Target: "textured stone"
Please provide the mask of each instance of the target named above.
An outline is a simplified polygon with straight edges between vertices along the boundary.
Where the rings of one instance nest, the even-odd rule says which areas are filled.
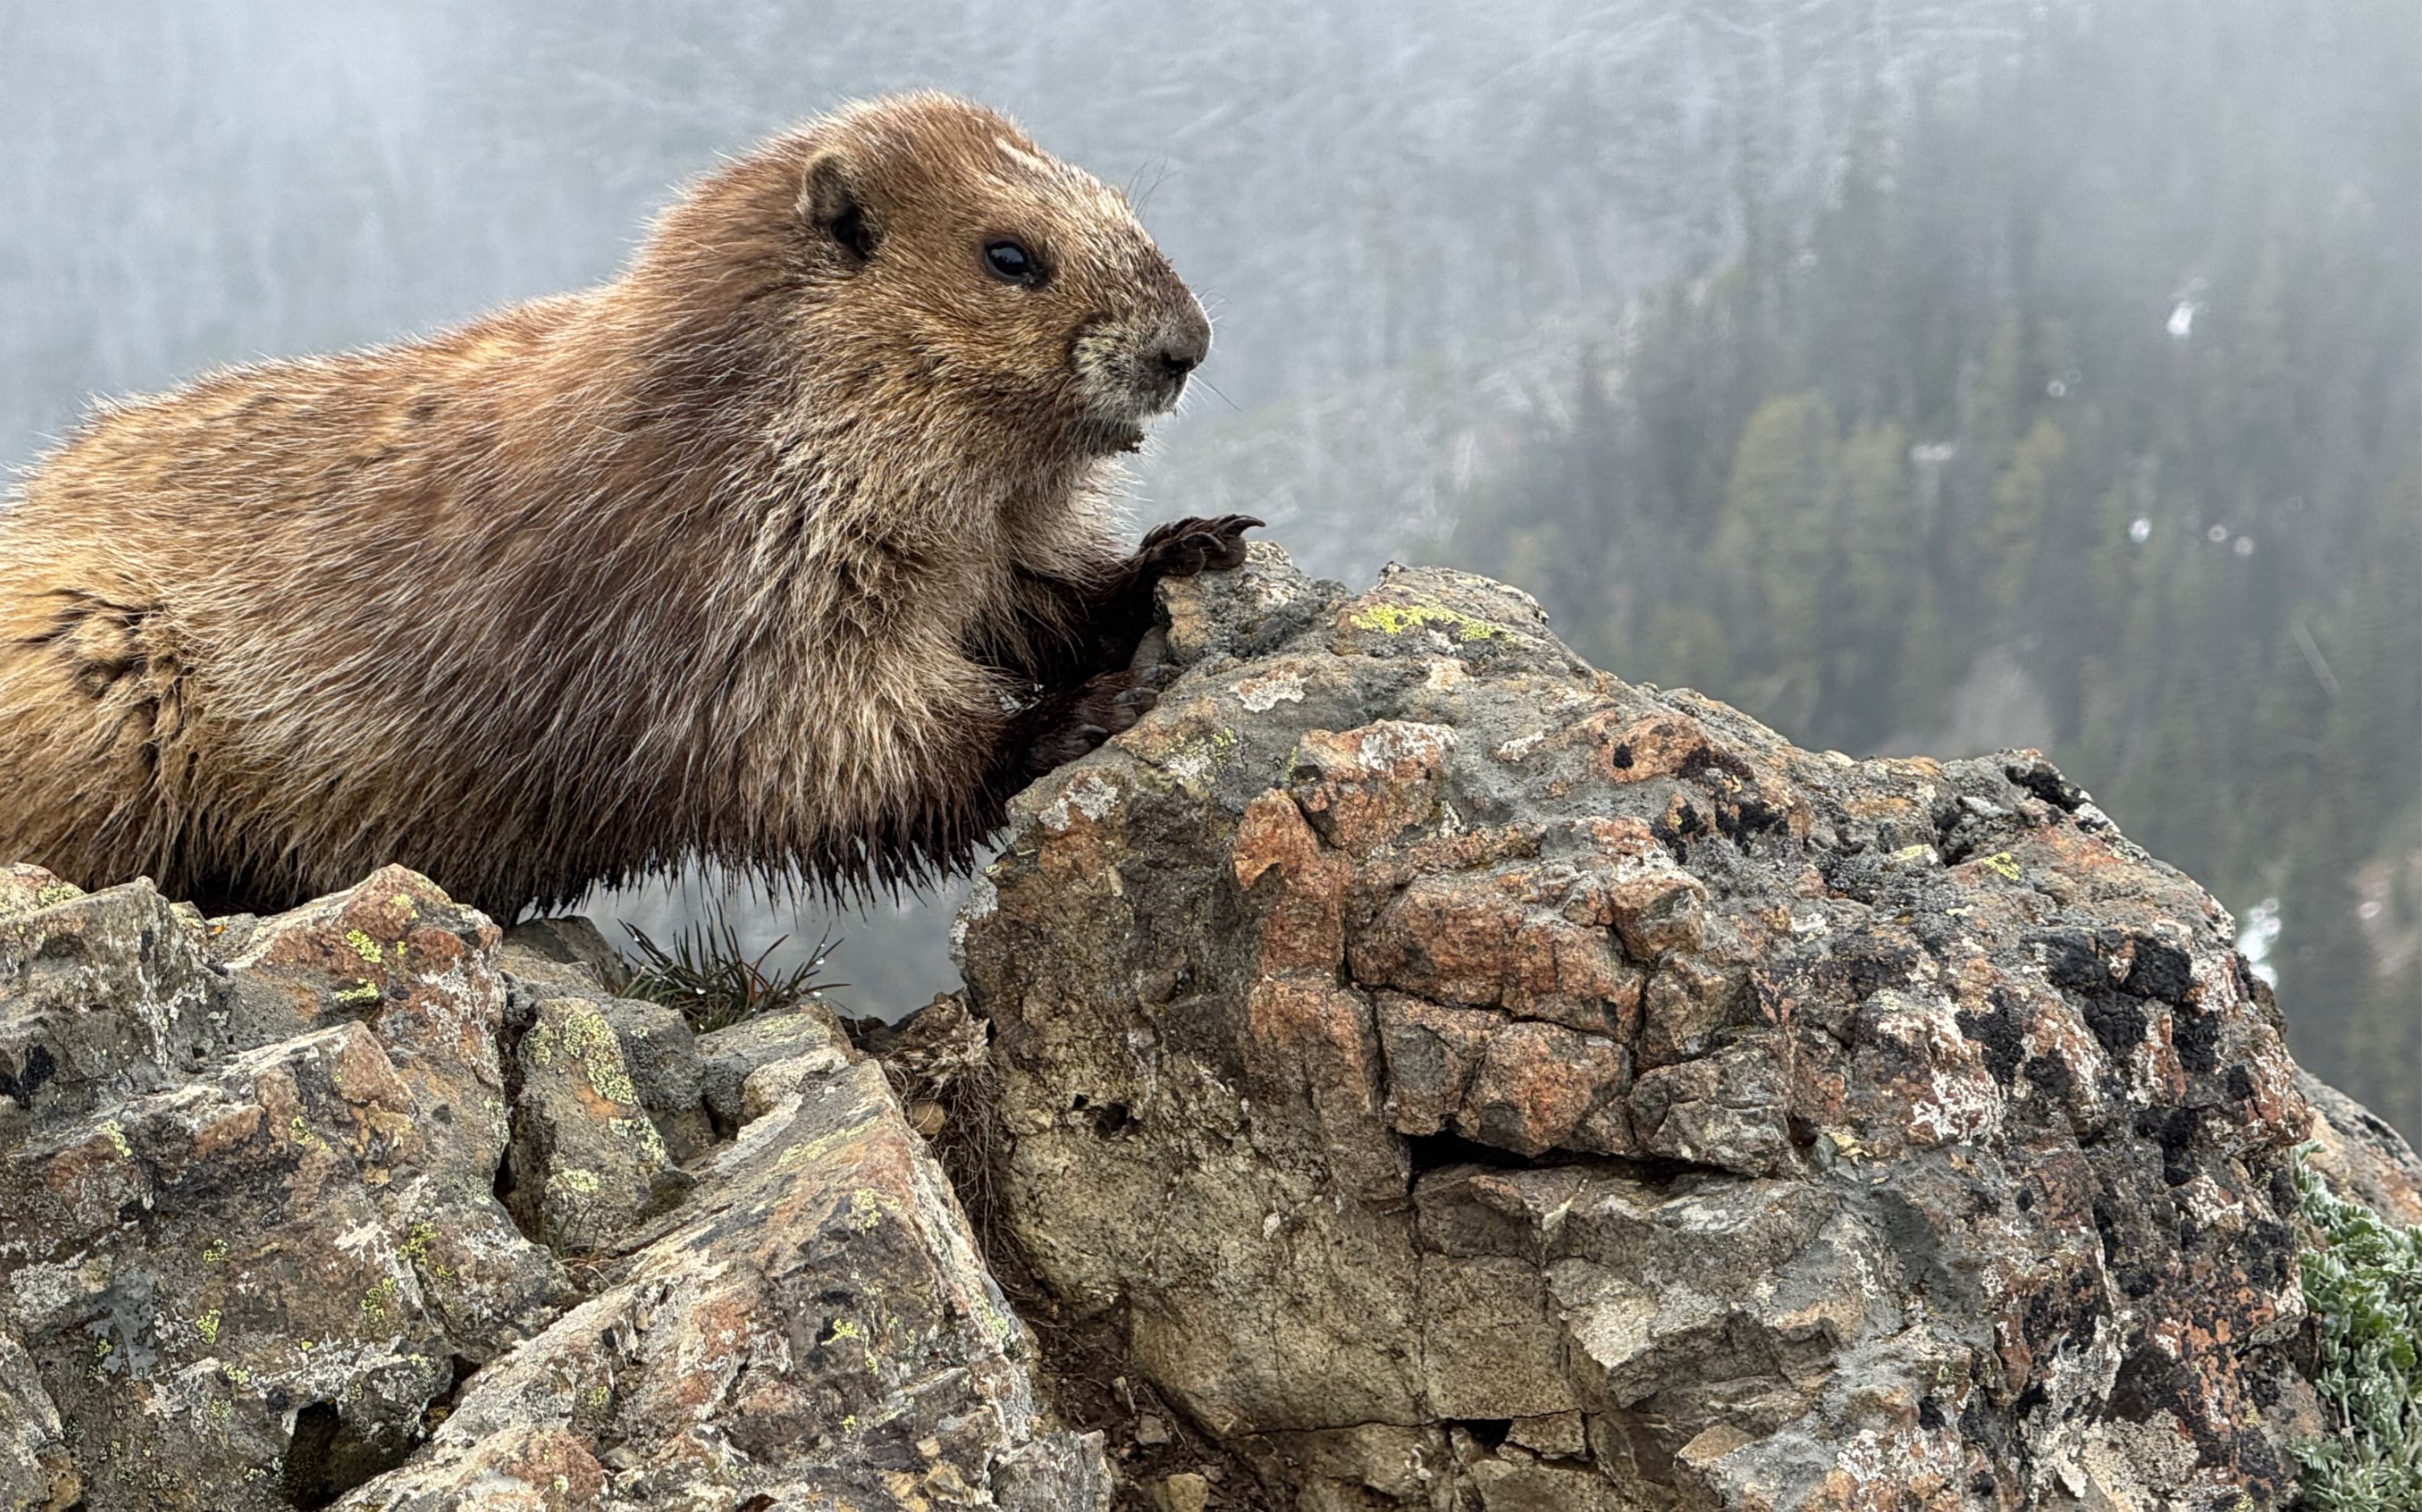
[[[426,1410],[450,1393],[459,1368],[488,1360],[546,1321],[565,1289],[551,1259],[519,1236],[489,1190],[507,1130],[496,1044],[503,993],[491,966],[495,928],[409,873],[381,873],[352,891],[248,925],[227,991],[250,997],[235,1021],[301,1032],[214,1062],[197,1079],[115,1100],[38,1131],[0,1166],[0,1273],[7,1314],[67,1427],[86,1507],[277,1507],[337,1491],[413,1449]]]
[[[615,1033],[626,1069],[642,1106],[662,1139],[670,1160],[684,1165],[712,1144],[715,1131],[704,1100],[704,1072],[689,1020],[678,1010],[656,1003],[625,999],[610,999],[598,1003],[598,1011]]]
[[[1062,1325],[1109,1336],[1135,1390],[1174,1408],[1239,1479],[1219,1496],[1299,1508],[2011,1508],[2032,1505],[2282,1506],[2293,1495],[2287,1444],[2319,1425],[2293,1350],[2300,1308],[2286,1158],[2309,1118],[2272,1011],[2233,953],[2233,923],[2204,891],[2138,851],[2036,754],[1860,762],[1805,752],[1711,700],[1629,686],[1573,658],[1521,593],[1452,572],[1393,570],[1363,594],[1307,580],[1261,544],[1241,572],[1166,587],[1167,631],[1143,653],[1176,664],[1154,714],[1016,800],[1009,843],[960,922],[969,1005],[994,1025],[989,1201]],[[2348,1154],[2391,1203],[2403,1169],[2368,1136]]]
[[[0,1328],[0,1506],[11,1512],[60,1512],[82,1500],[83,1481],[64,1435],[63,1423],[36,1365],[13,1330]]]
[[[2341,1198],[2364,1203],[2393,1222],[2422,1225],[2422,1163],[2406,1141],[2390,1126],[2341,1093],[2301,1072],[2297,1086],[2317,1112],[2311,1130],[2317,1146],[2308,1158]]]
[[[619,1281],[473,1380],[415,1462],[354,1491],[344,1507],[443,1512],[497,1504],[556,1507],[562,1475],[582,1498],[565,1504],[619,1512],[624,1509],[764,1507],[1105,1509],[1109,1483],[1098,1439],[1057,1433],[1041,1420],[1021,1362],[1031,1343],[983,1268],[954,1196],[894,1103],[878,1064],[827,1062],[716,1156],[688,1201],[638,1234]],[[519,1500],[491,1503],[492,1488]]]
[[[830,1011],[818,1004],[807,1004],[792,1010],[761,1015],[697,1038],[696,1045],[705,1105],[718,1126],[728,1134],[745,1121],[743,1089],[750,1075],[763,1066],[828,1048],[849,1059],[848,1041]]]
[[[571,916],[525,921],[504,936],[497,963],[524,1000],[518,1032],[536,1020],[538,1002],[568,997],[588,1000],[612,1030],[620,1045],[624,1069],[671,1162],[687,1163],[714,1142],[714,1127],[704,1101],[704,1075],[688,1018],[676,1009],[653,1002],[610,996],[628,979],[628,969],[589,920]]]
[[[505,932],[499,954],[500,967],[514,976],[587,994],[617,992],[625,985],[630,973],[628,965],[590,919],[570,915],[527,921]]]
[[[1112,1492],[1101,1436],[1058,1431],[1039,1413],[1028,1367],[1034,1347],[983,1268],[963,1212],[885,1084],[817,1010],[750,1021],[700,1047],[672,1010],[608,997],[591,933],[561,921],[501,945],[494,923],[399,868],[284,915],[206,920],[139,884],[86,896],[30,867],[0,869],[0,1058],[21,1074],[51,1057],[0,1132],[0,1508],[242,1512],[332,1504],[460,1509],[822,1508],[1095,1512]],[[929,1083],[982,1069],[985,1026],[947,1000],[894,1038],[924,1057]],[[742,1139],[712,1149],[703,1108],[708,1063]],[[706,1184],[672,1168],[663,1134],[686,1128]],[[554,1254],[518,1230],[500,1189],[530,1230],[580,1257],[576,1295]]]
[[[604,1248],[642,1218],[675,1202],[688,1183],[674,1166],[632,1078],[620,1037],[606,1016],[612,1000],[564,996],[543,999],[514,1049],[517,1086],[503,1179],[506,1204],[527,1235],[560,1252],[583,1252]]]
[[[197,925],[181,919],[146,880],[87,894],[36,867],[14,866],[0,874],[0,1151],[39,1129],[118,1098],[164,1088],[236,1047],[225,995],[210,968]]]

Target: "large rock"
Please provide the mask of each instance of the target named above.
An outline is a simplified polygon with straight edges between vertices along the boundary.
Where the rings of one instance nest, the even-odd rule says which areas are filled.
[[[344,1506],[390,1512],[465,1512],[471,1508],[684,1509],[692,1512],[794,1507],[846,1512],[951,1507],[1072,1512],[1108,1505],[1100,1440],[1048,1431],[1038,1417],[1025,1362],[1031,1342],[986,1273],[952,1190],[893,1103],[879,1065],[826,1051],[801,1058],[785,1096],[715,1158],[689,1202],[641,1235],[621,1280],[472,1381],[427,1450],[412,1464],[355,1491]]]
[[[960,940],[972,1004],[996,1029],[998,1155],[988,1176],[1009,1235],[1065,1322],[1111,1331],[1133,1374],[1278,1504],[1312,1508],[2275,1507],[2293,1496],[2289,1442],[2322,1427],[2292,1354],[2302,1319],[2287,1154],[2309,1118],[2273,1010],[2234,951],[2231,921],[2206,892],[2127,842],[2086,797],[2032,752],[1949,763],[1808,753],[1711,700],[1628,685],[1575,659],[1524,594],[1448,571],[1392,571],[1365,594],[1312,582],[1260,544],[1246,570],[1170,586],[1161,655],[1183,669],[1148,719],[1020,797],[1006,855],[979,879]]]
[[[74,1082],[79,1116],[39,1121],[0,1166],[0,1308],[63,1424],[71,1467],[45,1462],[43,1404],[0,1347],[1,1487],[30,1433],[35,1463],[80,1481],[86,1508],[229,1509],[318,1504],[408,1453],[460,1376],[543,1325],[568,1298],[552,1257],[523,1240],[490,1192],[508,1126],[496,1039],[503,995],[491,969],[495,929],[412,874],[392,870],[295,913],[251,922],[222,983],[193,968],[200,928],[102,947],[111,908],[151,914],[148,886],[64,900],[9,921],[20,931],[80,942],[0,973],[0,1017],[62,1001],[44,959],[75,961],[88,1016],[148,1024],[114,1074]],[[224,1012],[160,1018],[195,980]],[[188,1016],[217,1025],[207,1038],[173,1039]],[[183,1073],[171,1087],[145,1090],[171,1069]],[[190,1049],[207,1051],[199,1066],[176,1064]],[[67,1052],[63,1066],[103,1063]]]

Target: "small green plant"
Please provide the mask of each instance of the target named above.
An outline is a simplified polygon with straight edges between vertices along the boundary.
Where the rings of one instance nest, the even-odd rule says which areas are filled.
[[[2393,1224],[2359,1204],[2339,1199],[2304,1159],[2307,1145],[2297,1152],[2294,1166],[2303,1216],[2318,1243],[2301,1255],[2303,1290],[2320,1331],[2316,1384],[2331,1425],[2330,1436],[2296,1449],[2305,1472],[2302,1491],[2304,1504],[2327,1512],[2422,1512],[2422,1228]]]
[[[824,981],[820,975],[840,941],[825,936],[803,964],[787,970],[767,970],[766,962],[788,941],[786,935],[752,956],[746,952],[728,918],[718,909],[684,929],[667,950],[629,921],[621,924],[641,957],[621,995],[675,1007],[689,1019],[696,1032],[709,1032],[763,1014],[796,1008],[849,984]]]

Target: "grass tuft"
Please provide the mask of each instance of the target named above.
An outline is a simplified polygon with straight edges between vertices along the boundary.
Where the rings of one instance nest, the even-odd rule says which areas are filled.
[[[786,936],[750,956],[720,907],[684,929],[668,950],[628,921],[621,924],[640,957],[621,995],[676,1008],[688,1018],[695,1032],[707,1033],[762,1015],[800,1008],[849,984],[823,980],[822,974],[833,951],[843,942],[826,935],[802,965],[785,971],[769,971],[765,964],[788,939]]]

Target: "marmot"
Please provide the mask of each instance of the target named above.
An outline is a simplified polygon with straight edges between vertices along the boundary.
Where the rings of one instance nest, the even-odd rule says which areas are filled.
[[[849,893],[917,883],[968,863],[1016,788],[1133,722],[1153,696],[1126,671],[1160,575],[1237,565],[1249,517],[1173,523],[1123,555],[1110,536],[1115,457],[1173,403],[1211,340],[1205,315],[1117,192],[1045,153],[1006,118],[967,102],[923,93],[842,108],[710,173],[659,217],[625,273],[599,290],[519,306],[443,335],[351,354],[238,367],[159,398],[106,406],[28,475],[0,527],[0,859],[33,861],[87,887],[145,875],[210,909],[285,907],[398,860],[501,920],[689,858]]]

